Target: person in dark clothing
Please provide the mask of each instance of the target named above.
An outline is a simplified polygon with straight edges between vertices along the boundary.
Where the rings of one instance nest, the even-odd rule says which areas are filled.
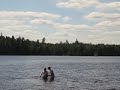
[[[55,76],[53,70],[52,71],[51,67],[48,67],[48,75],[50,79],[50,81],[53,81]]]

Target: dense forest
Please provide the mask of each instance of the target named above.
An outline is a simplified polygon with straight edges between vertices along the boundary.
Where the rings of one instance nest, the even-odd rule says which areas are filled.
[[[75,42],[71,43],[69,43],[67,39],[66,42],[62,43],[64,42],[55,43],[57,44],[48,43],[44,42],[47,40],[44,38],[40,41],[39,40],[35,41],[30,41],[29,39],[25,39],[20,37],[18,38],[13,37],[15,36],[10,37],[4,36],[1,34],[0,39],[0,55],[49,55],[66,56],[119,56],[120,54],[120,45],[115,45],[111,44],[113,45],[98,44],[94,44],[88,43],[88,44],[80,42],[77,39]]]

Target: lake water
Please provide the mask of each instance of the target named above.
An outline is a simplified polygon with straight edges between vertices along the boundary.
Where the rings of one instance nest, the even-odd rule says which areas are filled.
[[[0,56],[0,90],[120,90],[120,57],[89,57],[77,56],[79,57],[73,56]],[[39,77],[41,72],[42,72],[44,67],[49,67],[47,66],[51,66],[54,71],[55,75],[55,77],[54,81],[50,82],[50,81],[45,82]]]

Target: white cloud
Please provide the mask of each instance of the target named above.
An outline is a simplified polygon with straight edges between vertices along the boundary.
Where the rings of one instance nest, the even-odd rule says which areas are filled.
[[[67,21],[71,20],[71,18],[67,16],[65,17],[63,17],[63,21],[67,22]]]
[[[101,3],[95,7],[98,9],[104,11],[120,11],[120,2],[113,2],[109,3]]]
[[[54,19],[58,19],[62,16],[55,14],[54,14],[43,12],[35,12],[25,11],[27,12],[23,11],[0,11],[0,19],[8,17],[9,19],[18,18],[31,18],[29,19],[34,18],[38,18],[51,19],[49,20]]]
[[[34,12],[30,12],[16,11],[0,11],[0,32],[4,33],[3,34],[3,35],[10,36],[14,35],[15,37],[19,37],[19,36],[27,38],[31,40],[35,40],[40,39],[40,40],[44,37],[46,37],[48,40],[48,42],[56,42],[68,40],[72,42],[73,40],[74,42],[77,37],[76,34],[71,33],[71,30],[76,31],[77,29],[77,31],[81,30],[85,30],[89,29],[89,26],[87,25],[82,24],[84,25],[69,24],[64,22],[67,21],[71,19],[71,18],[67,16],[63,16],[55,14],[56,15],[52,14],[48,14],[44,13],[44,15],[42,12],[38,14],[39,13]],[[53,29],[57,31],[50,34],[44,35],[46,34],[44,34],[37,30],[39,29],[35,29],[37,27],[42,26],[45,25],[45,26]]]
[[[120,44],[120,38],[119,40],[120,36],[120,31],[114,31],[110,32],[108,31],[106,32],[102,32],[98,34],[92,36],[91,38],[94,43],[99,43],[112,44]]]
[[[93,19],[100,20],[111,20],[115,21],[116,20],[120,20],[120,14],[118,13],[105,13],[97,12],[93,12],[84,17],[87,19],[91,19],[95,20]]]
[[[50,25],[54,23],[50,20],[40,19],[33,19],[35,20],[31,20],[30,23],[33,24],[41,24]]]
[[[118,31],[120,27],[120,14],[118,13],[105,13],[97,12],[93,12],[84,17],[89,20],[95,20],[96,22],[97,23],[93,26],[93,30],[104,30],[102,31],[107,30],[112,31],[110,30]]]
[[[62,8],[77,8],[75,9],[80,8],[84,8],[93,6],[98,4],[99,2],[96,0],[69,0],[65,1],[60,1],[55,5]]]
[[[54,22],[47,20],[35,19],[37,20],[32,20],[31,23],[34,24],[39,24],[40,25],[41,24],[48,25],[52,28],[59,30],[88,30],[91,28],[87,25],[82,24],[84,25],[79,24],[81,25],[71,24],[62,23]]]
[[[119,31],[120,29],[120,21],[103,21],[98,23],[93,27],[97,30],[104,30],[102,31],[106,30],[111,31],[109,32],[114,31]]]
[[[82,42],[87,42],[98,43],[96,42],[111,43],[106,40],[108,39],[113,43],[118,43],[120,42],[118,39],[119,37],[120,39],[120,33],[116,34],[118,33],[115,31],[119,31],[120,26],[120,21],[119,17],[120,17],[119,13],[115,13],[111,14],[112,13],[107,13],[93,12],[86,16],[87,19],[99,21],[94,25],[78,24],[71,24],[66,21],[69,21],[71,19],[70,17],[61,15],[48,13],[44,12],[33,12],[15,11],[0,11],[0,32],[1,32],[5,35],[10,36],[14,35],[15,37],[19,37],[19,36],[31,39],[31,40],[35,40],[40,39],[40,40],[44,37],[46,37],[48,42],[56,42],[68,40],[71,42],[75,41],[76,38]],[[46,35],[41,32],[40,29],[42,29],[38,27],[43,26],[44,26],[49,28],[55,30],[54,32],[46,34]],[[110,32],[112,31],[111,36],[113,35],[114,38],[110,37],[110,34],[106,33],[107,34],[102,34],[106,31]],[[112,33],[116,32],[115,34],[112,34]],[[115,40],[118,40],[118,41],[115,42]],[[98,37],[94,36],[97,35]],[[37,30],[36,28],[37,26]],[[102,38],[103,37],[105,38]]]
[[[0,11],[0,32],[4,34],[5,35],[10,36],[14,35],[16,37],[22,36],[23,37],[28,38],[32,40],[40,39],[41,38],[46,36],[44,35],[39,31],[37,31],[39,30],[34,28],[41,26],[39,25],[43,24],[47,26],[46,27],[49,25],[53,27],[54,24],[57,19],[59,22],[59,19],[65,21],[66,19],[66,21],[70,18],[66,16],[61,17],[63,16],[55,14],[54,14],[43,12],[32,12],[16,11]]]
[[[61,42],[59,41],[66,42],[64,41],[69,40],[69,42],[74,42],[75,41],[77,37],[76,34],[72,33],[68,33],[69,29],[68,31],[59,31],[51,34],[46,37],[48,42],[57,43]]]
[[[91,28],[87,25],[83,25],[85,24],[82,25],[81,24],[79,25],[78,25],[74,24],[76,25],[72,24],[67,24],[55,23],[54,26],[55,28],[63,30],[89,30]]]
[[[27,39],[34,40],[39,40],[37,39],[41,40],[44,36],[45,37],[42,33],[39,32],[34,30],[35,31],[31,30],[26,30],[22,32],[15,32],[14,35],[16,37],[21,36],[19,37],[23,37]]]
[[[56,5],[57,7],[64,8],[69,8],[78,9],[91,7],[95,7],[97,10],[98,12],[98,10],[101,11],[101,10],[104,11],[111,11],[109,12],[114,11],[120,11],[120,2],[114,1],[116,2],[104,3],[99,1],[101,0],[68,0],[64,1],[63,0],[59,1]]]
[[[116,26],[120,27],[120,21],[102,21],[104,22],[100,22],[95,25],[100,26],[105,26],[114,27],[118,27]]]

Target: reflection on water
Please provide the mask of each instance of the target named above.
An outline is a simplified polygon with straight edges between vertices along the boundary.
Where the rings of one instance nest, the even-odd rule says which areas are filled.
[[[120,90],[120,57],[51,57],[43,57],[35,56],[31,57],[27,56],[0,56],[0,90]],[[51,66],[53,69],[55,73],[55,77],[54,81],[51,82],[50,80],[44,81],[40,77],[40,75],[44,67],[49,67],[47,66]]]

